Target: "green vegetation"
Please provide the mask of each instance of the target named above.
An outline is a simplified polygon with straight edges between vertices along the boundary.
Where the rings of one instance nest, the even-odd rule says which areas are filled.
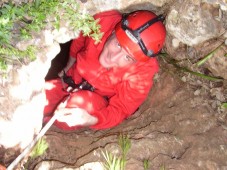
[[[30,155],[31,157],[31,159],[33,159],[40,156],[44,154],[48,148],[48,145],[45,139],[41,138],[34,147]]]
[[[192,71],[189,69],[188,68],[179,66],[175,60],[170,58],[168,55],[169,54],[163,53],[161,53],[160,56],[166,61],[170,64],[171,64],[180,71],[189,73],[191,74],[207,80],[212,81],[222,81],[223,79],[221,78],[210,76],[197,72]]]
[[[227,109],[227,103],[222,103],[221,108]]]
[[[105,170],[123,170],[124,168],[125,167],[121,167],[121,165],[124,160],[120,157],[115,156],[110,153],[106,151],[104,154],[104,152],[102,153],[105,160],[105,163],[103,163],[103,168],[104,166]]]
[[[131,147],[131,142],[128,136],[122,134],[119,136],[118,143],[121,149],[122,153],[122,159],[123,161],[121,163],[121,167],[125,167],[126,161],[126,157],[128,152]]]
[[[165,165],[162,165],[160,168],[160,170],[166,170]]]
[[[128,152],[131,147],[131,142],[127,135],[123,135],[122,134],[119,136],[118,143],[121,149],[122,153],[123,154],[119,157],[116,156],[106,151],[105,153],[102,153],[104,157],[105,161],[105,163],[103,163],[104,168],[107,170],[123,170],[125,169],[126,161],[127,161],[126,157]]]
[[[202,59],[201,60],[197,62],[197,66],[200,66],[205,63],[208,59],[212,58],[214,54],[223,44],[224,43],[221,44],[215,49]]]
[[[149,161],[150,160],[146,159],[144,161],[143,159],[143,164],[144,170],[149,170],[150,164],[149,166]]]
[[[44,138],[41,138],[36,144],[33,148],[29,155],[29,157],[27,161],[25,162],[24,163],[22,167],[21,168],[20,166],[21,170],[28,170],[28,167],[31,162],[36,158],[43,155],[46,151],[48,148],[48,144]]]
[[[39,32],[47,26],[45,25],[51,26],[57,29],[61,28],[60,27],[60,21],[68,21],[73,30],[81,30],[84,35],[89,35],[95,40],[96,44],[100,39],[102,35],[100,31],[100,27],[97,22],[93,17],[88,14],[83,14],[79,12],[79,7],[77,3],[73,0],[35,0],[31,3],[23,3],[19,5],[16,5],[11,2],[4,4],[0,9],[0,70],[5,70],[7,67],[7,63],[26,57],[31,60],[34,60],[34,47],[28,47],[28,49],[24,51],[20,51],[12,45],[14,41],[20,41],[26,39],[31,38],[33,32]]]

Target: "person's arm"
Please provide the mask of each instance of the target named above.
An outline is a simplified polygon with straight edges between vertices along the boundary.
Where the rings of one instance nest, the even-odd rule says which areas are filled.
[[[71,44],[70,49],[69,56],[70,56],[68,61],[66,65],[58,74],[59,77],[62,77],[63,75],[63,71],[66,72],[73,66],[76,61],[77,56],[78,52],[80,52],[83,48],[84,50],[84,48],[86,37],[83,36],[81,32],[79,36],[79,37],[73,40]]]
[[[110,98],[108,104],[105,105],[101,103],[104,99],[99,95],[93,92],[88,91],[89,95],[78,95],[78,92],[81,93],[86,92],[84,90],[76,92],[74,96],[70,96],[69,101],[71,100],[71,106],[67,108],[63,106],[59,106],[54,114],[59,114],[61,115],[57,120],[61,122],[64,122],[68,124],[68,126],[78,126],[76,125],[85,126],[89,126],[95,129],[102,129],[114,127],[120,123],[126,118],[137,110],[137,109],[142,103],[146,98],[149,92],[150,88],[152,84],[151,81],[134,81],[136,82],[130,81],[124,81],[116,86],[116,94]],[[93,107],[96,105],[101,105],[98,107]]]
[[[129,85],[123,84],[118,86],[119,93],[118,93],[109,99],[109,103],[107,107],[93,113],[92,115],[96,117],[98,120],[97,124],[91,126],[91,128],[96,129],[103,129],[110,128],[116,126],[122,122],[125,119],[135,112],[142,103],[144,102],[147,97],[149,90],[147,89],[141,90],[144,91],[140,93],[140,92],[133,89],[129,87],[125,87]]]
[[[115,88],[116,94],[109,99],[108,103],[105,103],[102,97],[96,93],[91,92],[82,90],[75,93],[74,92],[75,96],[70,98],[72,104],[74,105],[69,106],[75,108],[64,109],[60,110],[64,113],[62,118],[59,118],[59,121],[67,123],[69,126],[80,125],[85,126],[89,126],[94,129],[104,129],[113,127],[117,125],[136,111],[140,105],[144,102],[147,97],[152,85],[152,79],[154,75],[158,70],[158,66],[157,65],[152,68],[148,68],[143,70],[143,72],[139,74],[135,73],[130,75],[128,73],[123,79],[121,83],[117,84]],[[87,93],[87,95],[78,95],[78,93]],[[147,69],[152,69],[148,72]]]
[[[58,76],[61,77],[64,75],[64,71],[66,73],[73,65],[76,61],[76,58],[75,58],[71,56],[70,56],[66,66],[58,73]]]
[[[92,115],[98,118],[98,123],[93,126],[91,126],[91,128],[96,129],[104,129],[113,127],[119,124],[125,119],[134,113],[138,108],[146,99],[148,95],[153,83],[152,79],[155,74],[158,70],[158,65],[156,61],[152,67],[147,67],[141,71],[138,75],[135,71],[135,73],[128,75],[128,74],[124,77],[122,82],[117,85],[115,89],[116,90],[116,94],[109,99],[109,103],[107,107],[106,107],[101,110],[97,110],[96,112],[92,113]]]

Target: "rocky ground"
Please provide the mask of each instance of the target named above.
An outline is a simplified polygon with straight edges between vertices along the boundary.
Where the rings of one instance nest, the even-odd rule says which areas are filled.
[[[150,170],[162,169],[191,170],[227,170],[227,122],[226,111],[213,106],[217,99],[212,93],[212,89],[222,88],[226,88],[226,82],[210,82],[191,75],[180,72],[160,57],[161,69],[160,73],[156,76],[154,86],[147,100],[134,115],[120,125],[112,129],[99,131],[94,131],[87,129],[83,129],[71,132],[63,132],[53,127],[46,133],[45,138],[49,145],[47,152],[40,157],[32,161],[28,161],[27,168],[39,170],[47,169],[60,170],[67,169],[94,170],[98,169],[97,166],[101,168],[98,162],[105,162],[101,151],[107,151],[119,157],[121,151],[118,142],[119,134],[127,134],[131,142],[131,147],[128,152],[127,157],[126,170],[144,170],[143,160],[148,160]],[[224,93],[216,93],[217,97]]]
[[[106,162],[102,153],[107,151],[118,157],[121,155],[121,150],[118,144],[119,135],[123,134],[128,136],[131,142],[131,147],[127,154],[126,170],[144,170],[144,160],[149,162],[149,170],[163,169],[190,170],[227,170],[227,110],[220,107],[221,101],[226,101],[226,96],[227,84],[226,80],[218,81],[210,81],[183,71],[173,65],[168,58],[159,56],[160,68],[160,72],[156,75],[153,87],[146,101],[134,115],[115,128],[99,131],[94,131],[87,129],[82,129],[77,131],[69,132],[62,131],[54,127],[49,130],[44,137],[48,143],[49,147],[46,153],[34,160],[24,159],[22,165],[16,169],[55,170],[71,169],[78,170],[96,170],[103,169],[99,162]],[[13,149],[1,149],[0,156],[1,163],[7,166],[14,160],[20,152]],[[182,65],[191,69],[187,62]],[[9,110],[14,108],[9,107],[4,109]],[[49,72],[48,76],[54,73]],[[13,103],[15,108],[17,103]]]
[[[155,78],[155,83],[147,99],[134,115],[115,128],[99,131],[94,131],[86,129],[70,132],[61,131],[53,127],[46,133],[45,138],[49,146],[47,152],[41,156],[32,160],[26,157],[16,169],[41,170],[102,170],[101,162],[106,162],[102,153],[108,151],[117,157],[121,157],[121,150],[118,143],[119,135],[123,134],[129,137],[132,145],[127,154],[126,170],[146,170],[144,163],[149,162],[149,170],[227,170],[227,109],[221,108],[222,104],[227,102],[227,77],[226,73],[227,67],[227,42],[226,38],[227,18],[226,2],[217,0],[213,1],[206,1],[180,0],[170,1],[162,0],[149,2],[142,0],[137,6],[137,1],[114,1],[110,4],[103,0],[95,1],[82,1],[80,5],[93,12],[115,8],[125,11],[133,9],[147,9],[166,14],[166,20],[167,36],[164,50],[171,58],[160,56],[159,59],[161,68],[159,73]],[[37,42],[40,49],[37,53],[37,60],[27,65],[15,64],[10,69],[8,79],[1,77],[0,90],[0,146],[5,146],[0,148],[0,164],[7,166],[12,162],[23,148],[29,143],[40,128],[42,117],[42,101],[46,98],[41,94],[45,75],[49,67],[50,61],[60,50],[58,37],[65,37],[68,41],[73,37],[68,37],[66,33],[71,31],[65,22],[56,36],[53,31],[45,30],[29,42],[19,42],[21,49]],[[189,70],[222,79],[221,81],[211,81],[194,75]],[[212,57],[199,67],[196,63],[213,51]],[[48,37],[53,37],[48,43],[44,40]]]

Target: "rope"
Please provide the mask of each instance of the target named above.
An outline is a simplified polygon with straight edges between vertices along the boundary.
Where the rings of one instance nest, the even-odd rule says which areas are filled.
[[[47,131],[55,121],[57,118],[59,114],[54,114],[54,115],[43,128],[39,133],[33,140],[24,150],[7,168],[7,170],[13,170],[13,169],[27,154],[33,147],[36,143]]]

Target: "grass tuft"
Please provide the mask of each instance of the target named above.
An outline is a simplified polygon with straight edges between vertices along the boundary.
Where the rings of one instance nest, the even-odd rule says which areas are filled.
[[[126,136],[122,134],[120,134],[118,140],[118,145],[120,146],[122,153],[122,155],[118,157],[106,151],[104,152],[106,153],[102,152],[105,162],[103,164],[103,168],[104,166],[105,170],[125,170],[125,166],[127,161],[126,157],[128,152],[131,147],[131,142],[128,136]]]
[[[34,147],[31,153],[30,152],[31,159],[33,159],[40,156],[44,154],[48,148],[48,144],[45,139],[41,138]]]
[[[150,165],[149,164],[149,160],[148,159],[144,159],[143,162],[143,164],[144,170],[149,170]]]

